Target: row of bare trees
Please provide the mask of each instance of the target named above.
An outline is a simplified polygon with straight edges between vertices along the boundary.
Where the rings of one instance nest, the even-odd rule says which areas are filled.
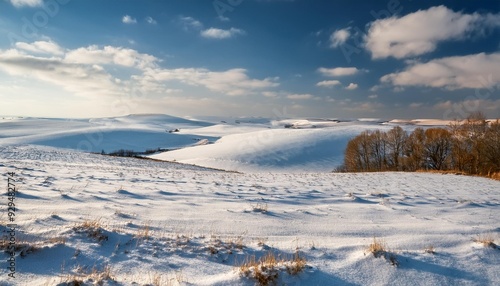
[[[345,154],[343,170],[350,172],[396,171],[439,170],[450,170],[463,172],[468,174],[489,175],[500,172],[500,120],[488,122],[482,113],[475,113],[463,121],[454,123],[447,128],[416,128],[413,132],[408,133],[398,126],[386,132],[378,130],[372,131],[365,131],[348,142]]]

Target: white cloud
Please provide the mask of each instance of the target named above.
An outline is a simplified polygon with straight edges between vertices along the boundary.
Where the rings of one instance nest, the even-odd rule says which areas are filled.
[[[184,30],[189,30],[193,29],[198,30],[203,28],[203,24],[199,21],[195,19],[192,17],[188,17],[180,16],[178,22],[183,26]]]
[[[136,79],[146,83],[154,83],[172,81],[176,81],[193,86],[202,86],[210,90],[232,96],[238,96],[252,94],[257,90],[279,86],[275,79],[269,78],[261,80],[249,78],[245,69],[233,69],[217,72],[202,68],[189,68],[167,69],[156,68],[146,70],[144,74]]]
[[[343,29],[337,30],[331,34],[330,39],[330,46],[331,48],[335,48],[343,44],[347,41],[350,36],[349,28],[345,28],[347,29]]]
[[[317,83],[316,85],[322,87],[328,87],[330,88],[339,85],[341,85],[341,82],[337,80],[325,80],[327,81],[322,81]]]
[[[15,6],[16,7],[21,7],[25,6],[34,7],[42,6],[43,4],[43,0],[10,0],[11,4]]]
[[[201,31],[201,35],[206,38],[219,39],[225,39],[230,38],[234,36],[244,34],[244,31],[240,29],[232,28],[231,28],[227,30],[215,28],[212,28],[214,27]]]
[[[473,31],[480,31],[483,26],[500,26],[500,14],[493,15],[468,14],[453,11],[444,6],[432,7],[427,10],[420,10],[399,18],[395,16],[389,18],[377,20],[371,23],[367,34],[364,39],[366,49],[371,52],[373,59],[392,57],[400,59],[402,58],[421,55],[435,50],[438,43],[447,40],[464,38]]]
[[[358,84],[355,83],[351,83],[344,89],[349,90],[354,90],[358,88]]]
[[[454,102],[449,100],[437,103],[433,107],[434,110],[442,112],[445,119],[452,119],[457,118],[464,117],[464,114],[468,114],[477,111],[484,111],[488,113],[494,114],[493,117],[497,116],[498,112],[500,109],[500,99],[468,99],[460,101]]]
[[[378,97],[378,95],[376,94],[371,94],[373,95],[369,95],[368,98],[373,99],[379,98]]]
[[[133,112],[150,112],[154,110],[160,112],[189,112],[193,114],[223,112],[229,113],[258,112],[264,109],[265,104],[255,103],[249,96],[229,102],[224,96],[260,95],[280,97],[289,93],[276,92],[274,95],[270,89],[279,86],[278,78],[255,79],[249,76],[247,70],[239,68],[217,71],[201,68],[164,69],[159,66],[160,61],[154,57],[128,48],[108,46],[104,47],[96,46],[83,47],[71,50],[62,48],[56,42],[49,45],[38,43],[16,43],[11,50],[0,50],[0,79],[30,84],[21,84],[26,98],[46,96],[47,100],[37,107],[61,114],[73,109],[72,117],[85,112],[86,116],[100,112],[127,114]],[[16,85],[0,85],[0,90],[4,91],[5,87],[10,88],[7,96],[16,98],[19,91],[11,88]],[[57,102],[59,107],[66,103],[69,108],[50,108],[52,102]],[[97,106],[91,110],[83,110],[91,102]],[[18,105],[23,100],[15,100]],[[248,101],[242,105],[240,101]],[[145,96],[133,97],[138,94]],[[166,98],[165,102],[160,100]]]
[[[409,104],[409,107],[412,108],[418,108],[422,106],[424,104],[420,103],[413,103]]]
[[[346,67],[330,68],[326,68],[322,67],[318,69],[318,72],[322,74],[323,76],[334,77],[344,76],[353,75],[358,73],[362,70],[360,70],[354,67]]]
[[[391,84],[397,87],[406,86],[421,86],[441,88],[452,90],[466,88],[491,88],[500,84],[500,52],[490,54],[481,53],[472,55],[449,57],[432,60],[426,63],[415,63],[409,66],[403,71],[386,75],[381,78],[382,82]]]
[[[146,22],[153,25],[157,24],[157,21],[151,17],[149,16],[147,17],[146,18]]]
[[[128,15],[126,15],[122,17],[122,22],[126,24],[136,24],[137,22],[137,20]]]
[[[147,54],[143,54],[131,49],[110,46],[102,47],[94,46],[84,47],[72,50],[67,50],[61,47],[57,43],[50,41],[39,41],[31,43],[19,42],[14,44],[15,49],[5,50],[0,50],[0,69],[10,75],[50,84],[60,87],[73,94],[84,96],[92,96],[111,95],[116,96],[126,94],[131,86],[135,86],[132,78],[121,79],[112,75],[126,68],[130,73],[142,74],[145,70],[157,67],[159,60],[153,56]]]
[[[279,93],[277,92],[265,91],[261,93],[263,94],[261,95],[265,95],[263,96],[273,98],[275,97],[278,97],[279,95]]]
[[[168,94],[176,93],[180,93],[184,91],[181,89],[167,89],[163,91]]]
[[[297,100],[304,100],[313,98],[314,96],[310,94],[288,94],[287,97],[288,99]]]
[[[63,88],[71,93],[84,96],[91,95],[95,96],[110,95],[118,95],[123,92],[122,88],[118,85],[111,75],[105,72],[100,66],[94,65],[83,65],[65,62],[61,57],[46,57],[27,55],[16,50],[8,50],[6,51],[0,51],[0,68],[9,74],[14,76],[30,78],[44,82],[50,83]]]
[[[31,43],[19,42],[15,43],[15,47],[22,50],[38,54],[63,55],[64,51],[59,45],[51,41],[38,41]]]
[[[79,48],[66,53],[65,57],[65,61],[80,64],[113,64],[128,67],[133,67],[141,69],[155,67],[159,59],[153,56],[146,54],[141,54],[135,50],[121,47],[106,46],[102,48],[96,45],[91,45],[93,46]]]

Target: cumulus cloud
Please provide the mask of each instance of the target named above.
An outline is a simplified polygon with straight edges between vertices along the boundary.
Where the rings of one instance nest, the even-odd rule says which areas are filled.
[[[151,17],[149,16],[147,17],[146,18],[146,22],[153,25],[157,24],[157,21]]]
[[[16,7],[24,7],[22,6],[35,7],[42,6],[43,4],[43,0],[10,0],[11,4],[15,6]]]
[[[126,78],[122,80],[112,75],[112,71],[115,72],[121,68],[133,69],[140,74],[146,69],[156,67],[159,60],[151,55],[143,54],[131,49],[110,46],[102,47],[94,46],[84,47],[72,50],[67,50],[61,47],[57,43],[50,41],[37,41],[32,43],[18,42],[14,44],[15,49],[5,50],[0,50],[0,69],[11,75],[23,77],[48,83],[61,87],[75,95],[88,96],[97,96],[108,95],[115,96],[124,94],[132,82]]]
[[[181,16],[178,18],[178,22],[183,28],[183,29],[187,31],[192,30],[200,31],[200,35],[205,38],[216,39],[226,39],[231,38],[235,36],[245,34],[245,30],[235,28],[233,27],[229,29],[223,29],[212,27],[207,29],[203,29],[203,24],[197,20],[192,17],[187,17]]]
[[[261,90],[267,88],[275,87],[279,85],[274,78],[266,78],[262,80],[250,78],[247,74],[247,70],[237,68],[224,71],[213,71],[202,68],[189,68],[167,69],[155,68],[157,69],[149,69],[145,71],[144,75],[135,78],[143,82],[154,83],[172,81],[176,81],[193,86],[202,86],[210,90],[232,96],[237,96],[251,94],[257,90]]]
[[[240,29],[232,28],[226,30],[212,27],[208,29],[201,31],[201,35],[206,38],[217,39],[225,39],[233,37],[237,35],[245,34],[244,33],[244,31]]]
[[[126,15],[122,17],[122,22],[126,24],[136,24],[137,22],[138,21],[134,18],[128,15]]]
[[[159,60],[155,57],[148,54],[144,54],[140,53],[135,50],[121,47],[108,46],[100,47],[96,45],[78,48],[67,52],[65,56],[65,61],[80,64],[113,64],[126,67],[135,67],[141,69],[155,67]]]
[[[331,48],[335,48],[343,44],[347,41],[351,34],[348,28],[344,29],[341,29],[337,30],[331,34],[330,39],[330,46]]]
[[[117,85],[112,76],[104,71],[101,66],[93,65],[83,65],[65,62],[61,57],[47,57],[27,55],[16,50],[8,50],[6,51],[0,51],[0,69],[2,69],[11,75],[21,77],[27,77],[46,82],[62,87],[66,90],[78,95],[119,95],[122,91],[121,87]]]
[[[473,112],[479,111],[484,111],[488,114],[493,114],[494,118],[498,114],[498,110],[500,110],[500,99],[476,99],[473,98],[460,101],[444,101],[436,103],[432,108],[437,111],[442,112],[444,119],[453,119],[463,117]]]
[[[37,54],[63,55],[64,51],[59,45],[51,41],[37,41],[32,43],[20,42],[15,43],[15,47],[19,49]]]
[[[263,93],[262,91],[262,95],[264,95],[266,97],[274,98],[279,96],[279,93],[277,92],[268,91],[264,91]]]
[[[335,77],[353,75],[358,73],[362,70],[360,70],[354,67],[347,67],[327,68],[322,67],[318,69],[318,72],[322,74],[324,76],[331,77]]]
[[[287,97],[288,99],[297,100],[304,100],[313,98],[314,96],[310,94],[288,94]]]
[[[402,17],[393,16],[389,18],[377,20],[371,23],[367,34],[365,37],[365,47],[372,55],[373,59],[392,57],[400,59],[408,57],[421,55],[435,50],[438,43],[446,40],[461,39],[475,31],[479,31],[486,26],[492,26],[496,27],[500,26],[500,14],[491,15],[493,14],[482,15],[477,13],[469,14],[465,14],[461,12],[455,12],[444,6],[438,6],[424,10],[420,10]]]
[[[33,43],[16,43],[12,49],[6,50],[0,50],[0,71],[10,76],[62,88],[70,94],[92,98],[106,96],[111,99],[134,93],[138,91],[149,96],[176,95],[182,96],[187,95],[183,85],[204,90],[202,94],[235,96],[263,94],[268,97],[273,95],[270,89],[279,86],[278,78],[270,78],[258,79],[250,77],[247,70],[239,68],[218,71],[214,71],[204,68],[187,68],[167,69],[160,67],[160,60],[153,56],[123,47],[105,46],[91,46],[72,49],[65,49],[53,42],[35,42]]]
[[[180,16],[178,19],[178,21],[183,28],[185,30],[189,30],[193,29],[198,30],[203,28],[203,24],[199,21],[195,19],[192,17],[188,17]]]
[[[490,54],[481,53],[472,55],[448,57],[439,59],[432,60],[426,63],[412,63],[403,71],[386,75],[381,78],[381,82],[391,84],[398,87],[405,86],[421,86],[443,88],[451,90],[467,88],[491,88],[500,84],[500,52]]]
[[[358,88],[358,84],[355,83],[351,83],[344,89],[349,90],[354,90]]]
[[[330,88],[339,85],[341,85],[341,82],[337,80],[325,80],[327,81],[322,81],[317,83],[316,85],[322,87],[328,87]]]

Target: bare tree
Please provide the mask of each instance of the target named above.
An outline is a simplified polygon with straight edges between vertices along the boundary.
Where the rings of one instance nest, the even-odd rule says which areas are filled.
[[[484,151],[483,151],[485,159],[485,170],[482,172],[486,172],[487,175],[491,175],[491,174],[500,172],[500,120],[497,120],[491,123],[486,133],[484,143]]]
[[[404,154],[405,145],[408,139],[408,134],[401,127],[397,126],[392,129],[386,133],[385,139],[387,144],[387,161],[388,169],[398,171],[400,171],[404,169],[401,161]]]
[[[469,115],[465,121],[456,123],[451,126],[451,130],[454,138],[453,147],[453,168],[471,174],[479,174],[483,172],[486,167],[484,166],[485,162],[484,158],[485,154],[484,150],[485,148],[486,133],[488,130],[488,124],[483,113],[479,112],[476,112]]]
[[[424,146],[424,150],[425,154],[426,162],[429,168],[437,170],[444,170],[448,169],[449,164],[448,163],[449,157],[451,153],[452,143],[452,138],[451,134],[448,130],[441,128],[430,128],[425,131],[425,136],[426,138]]]
[[[405,145],[404,151],[405,155],[405,166],[406,170],[411,171],[416,171],[420,169],[425,168],[424,159],[425,154],[424,151],[424,146],[426,138],[424,129],[419,127],[414,130],[409,136]]]
[[[372,170],[372,165],[370,160],[371,146],[370,142],[371,140],[371,136],[369,131],[364,131],[359,135],[349,141],[346,150],[344,160],[344,165],[347,171],[357,172],[370,171]]]
[[[371,133],[369,140],[370,148],[370,152],[372,171],[383,171],[387,169],[387,156],[386,158],[387,150],[386,133],[379,130],[376,130]]]

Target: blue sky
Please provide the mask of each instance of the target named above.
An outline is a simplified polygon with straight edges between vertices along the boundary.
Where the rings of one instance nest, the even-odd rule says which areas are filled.
[[[292,117],[319,117],[440,118],[445,119],[462,118],[471,112],[481,110],[491,117],[500,117],[500,1],[432,1],[398,0],[369,1],[271,0],[172,0],[168,1],[138,0],[0,0],[0,114],[57,117],[94,117],[123,115],[133,113],[163,113],[181,116],[198,115]]]

